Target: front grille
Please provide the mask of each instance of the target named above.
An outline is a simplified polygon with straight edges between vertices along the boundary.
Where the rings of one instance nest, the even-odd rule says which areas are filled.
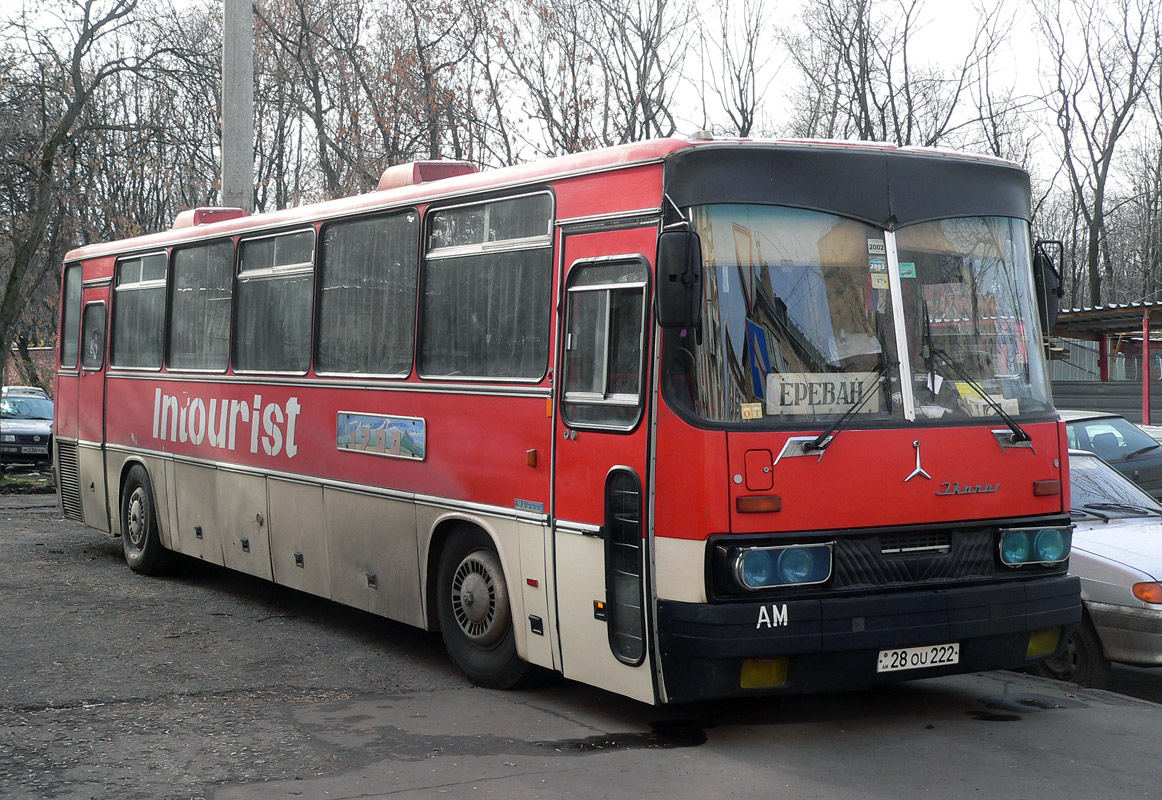
[[[897,584],[936,583],[991,578],[994,574],[994,530],[990,528],[960,530],[836,539],[834,548],[832,586],[837,589],[858,589],[887,587]]]
[[[951,546],[951,535],[948,531],[922,534],[887,534],[879,537],[880,553],[885,556],[898,557],[904,557],[943,554],[950,552]]]
[[[38,445],[45,446],[49,444],[51,440],[51,434],[14,434],[15,443],[27,445]]]
[[[57,473],[62,509],[65,517],[79,522],[83,521],[82,513],[77,446],[74,442],[57,441]]]

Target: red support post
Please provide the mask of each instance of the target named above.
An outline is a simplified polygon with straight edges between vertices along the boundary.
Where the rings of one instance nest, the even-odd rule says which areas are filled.
[[[1109,366],[1108,362],[1109,356],[1109,339],[1107,335],[1103,334],[1099,334],[1098,339],[1098,364],[1100,379],[1103,383],[1109,381]]]
[[[1143,336],[1142,349],[1142,425],[1151,425],[1150,412],[1150,381],[1151,377],[1150,362],[1150,322],[1149,311],[1144,311],[1142,330]]]

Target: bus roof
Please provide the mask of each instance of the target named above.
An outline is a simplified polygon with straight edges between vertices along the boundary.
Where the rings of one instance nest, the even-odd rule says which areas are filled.
[[[362,211],[424,203],[474,192],[493,190],[660,161],[676,151],[704,147],[754,146],[766,149],[816,149],[855,150],[905,154],[985,162],[1020,169],[1019,165],[998,158],[933,148],[903,147],[878,142],[798,139],[728,139],[706,138],[690,139],[664,138],[567,155],[521,165],[487,170],[433,181],[356,195],[254,215],[242,215],[220,221],[174,228],[130,238],[93,244],[73,249],[64,256],[67,262],[101,256],[146,250],[210,238],[307,223]]]

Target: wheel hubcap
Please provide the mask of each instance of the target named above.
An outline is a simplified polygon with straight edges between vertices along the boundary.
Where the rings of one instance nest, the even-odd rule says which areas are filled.
[[[480,646],[489,646],[498,642],[507,631],[509,615],[508,598],[500,567],[495,555],[487,550],[478,550],[467,555],[456,568],[452,581],[452,611],[458,627],[474,643]]]
[[[127,511],[127,535],[132,547],[139,550],[143,548],[145,537],[145,518],[144,491],[139,487],[130,495]]]

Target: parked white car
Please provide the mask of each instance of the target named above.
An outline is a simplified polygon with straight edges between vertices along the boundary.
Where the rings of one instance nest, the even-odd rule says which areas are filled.
[[[1100,688],[1109,678],[1111,661],[1142,666],[1162,666],[1162,505],[1093,453],[1071,450],[1070,457],[1071,513],[1075,526],[1069,563],[1070,572],[1081,577],[1081,593],[1085,608],[1083,618],[1061,656],[1030,668],[1036,674]]]

